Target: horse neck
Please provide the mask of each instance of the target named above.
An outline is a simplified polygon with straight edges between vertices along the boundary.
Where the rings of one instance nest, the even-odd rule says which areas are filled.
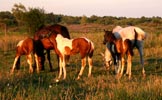
[[[113,43],[116,44],[117,39],[116,39],[114,35],[112,35],[110,41],[108,41]]]

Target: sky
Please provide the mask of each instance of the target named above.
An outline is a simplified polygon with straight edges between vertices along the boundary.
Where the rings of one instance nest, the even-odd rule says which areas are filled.
[[[146,17],[150,17],[157,16],[162,17],[162,0],[0,0],[0,11],[11,11],[12,8],[15,3],[17,4],[21,3],[22,4],[27,8],[40,8],[44,9],[46,13],[50,13],[53,12],[54,14],[58,14],[74,16],[81,16],[85,15],[85,16],[89,17],[93,15],[100,16],[107,16],[126,17],[132,17],[136,18],[144,16]]]

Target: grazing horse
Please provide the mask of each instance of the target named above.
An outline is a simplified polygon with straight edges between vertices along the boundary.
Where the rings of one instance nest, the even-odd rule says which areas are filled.
[[[130,39],[133,45],[134,48],[135,46],[138,50],[140,55],[140,61],[142,68],[142,73],[144,77],[145,75],[144,63],[143,54],[143,41],[146,37],[147,35],[143,30],[138,27],[132,26],[130,26],[123,28],[119,26],[117,26],[112,30],[114,31],[112,31],[115,36],[117,39],[122,38],[123,42],[125,39]],[[111,57],[109,52],[110,52],[109,48],[109,44],[107,44],[107,47],[105,53],[106,54],[108,55],[105,55],[105,58],[106,62],[110,62],[111,61]],[[135,31],[133,30],[136,30],[137,35],[137,39],[135,43]],[[106,66],[110,66],[111,65],[107,63]]]
[[[17,45],[16,50],[16,54],[13,66],[11,70],[11,73],[13,73],[15,68],[20,68],[20,58],[22,55],[26,55],[27,57],[27,62],[29,65],[29,72],[32,73],[33,73],[32,60],[32,55],[31,55],[34,49],[34,42],[32,38],[26,38],[26,39],[19,41],[19,43]]]
[[[132,61],[133,51],[133,47],[131,41],[129,39],[125,39],[124,41],[120,38],[121,39],[117,39],[112,32],[113,31],[105,31],[104,38],[104,39],[103,43],[106,44],[107,42],[110,43],[110,48],[109,48],[111,53],[114,60],[114,64],[116,69],[115,70],[118,76],[121,77],[123,73],[125,61],[124,60],[125,54],[127,57],[127,70],[126,74],[130,75],[129,76],[129,80],[131,77],[131,71]]]
[[[44,37],[48,37],[51,33],[56,34],[61,34],[62,36],[67,38],[70,39],[70,36],[67,28],[64,26],[57,24],[53,24],[55,25],[46,26],[41,28],[35,33],[34,38],[36,47],[35,50],[38,56],[39,69],[36,70],[44,70],[44,60],[45,62],[44,48],[47,52],[47,58],[49,63],[50,71],[54,70],[52,69],[52,65],[50,59],[50,50],[53,49],[54,49],[54,47],[50,40]],[[67,62],[69,60],[69,56],[67,56],[66,58]]]
[[[86,38],[80,38],[72,39],[64,38],[62,35],[58,34],[52,34],[46,39],[49,39],[52,44],[53,44],[55,52],[59,55],[59,67],[60,67],[58,79],[55,81],[58,82],[62,75],[62,69],[64,74],[63,80],[64,79],[66,79],[66,68],[65,55],[73,55],[79,53],[80,53],[81,57],[82,66],[78,76],[77,79],[80,79],[80,75],[81,76],[86,65],[86,58],[88,55],[89,70],[88,77],[91,76],[92,64],[92,58],[94,50],[94,46],[92,42]]]

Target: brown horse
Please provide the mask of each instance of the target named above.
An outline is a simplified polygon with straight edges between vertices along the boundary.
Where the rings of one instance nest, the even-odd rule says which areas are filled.
[[[32,55],[31,55],[34,49],[34,42],[32,38],[26,38],[26,39],[19,41],[19,43],[17,45],[16,50],[16,54],[13,66],[11,70],[11,75],[13,73],[15,68],[20,68],[20,58],[22,55],[26,55],[27,57],[27,62],[29,65],[29,72],[32,73],[33,73],[32,60]]]
[[[104,38],[103,44],[104,43],[105,45],[107,42],[110,43],[111,47],[110,45],[110,51],[114,60],[114,64],[116,68],[117,67],[116,69],[115,67],[118,78],[120,78],[122,76],[124,68],[125,60],[124,62],[124,57],[126,54],[127,58],[127,69],[126,74],[130,75],[129,76],[129,80],[131,77],[131,70],[132,62],[133,50],[133,46],[130,40],[128,39],[124,40],[124,41],[121,39],[116,39],[112,32],[113,31],[105,31]]]
[[[49,36],[51,33],[56,34],[61,34],[62,36],[67,38],[70,39],[70,36],[67,28],[64,26],[57,24],[53,24],[55,25],[46,26],[41,28],[35,33],[34,37],[36,48],[35,46],[35,51],[38,56],[39,62],[38,61],[39,65],[39,70],[44,70],[44,60],[45,62],[44,48],[47,52],[47,58],[49,63],[50,69],[51,72],[52,70],[52,65],[50,59],[50,50],[53,49],[54,49],[54,47],[50,40],[47,38],[44,37],[49,37]],[[69,59],[69,56],[66,57],[68,62]]]
[[[55,52],[59,55],[59,67],[60,67],[58,79],[55,81],[58,82],[62,75],[62,69],[64,74],[63,80],[64,79],[66,79],[66,68],[65,55],[73,55],[79,53],[80,53],[82,61],[82,66],[79,74],[77,78],[78,79],[80,79],[80,75],[81,76],[86,65],[86,58],[88,55],[89,71],[88,76],[91,76],[92,64],[92,58],[94,50],[94,46],[92,42],[86,38],[80,38],[72,39],[64,38],[62,35],[58,34],[52,34],[47,38],[45,38],[50,40],[54,47]]]

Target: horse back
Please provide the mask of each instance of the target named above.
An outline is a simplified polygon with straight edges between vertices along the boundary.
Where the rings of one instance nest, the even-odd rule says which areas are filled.
[[[70,39],[70,37],[68,29],[64,26],[57,24],[53,24],[55,25],[45,26],[41,28],[35,33],[34,38],[36,40],[41,39],[47,37],[49,37],[51,33],[56,34],[61,34],[62,36]]]
[[[22,43],[18,45],[17,44],[16,52],[19,54],[23,55],[30,54],[33,50],[34,46],[33,39],[32,38],[28,38],[24,40],[23,39],[23,43],[21,40]]]
[[[61,34],[62,36],[67,38],[70,39],[70,37],[68,29],[64,26],[57,24],[53,24],[55,25],[47,26],[47,30],[48,30],[55,33],[56,34]]]
[[[73,46],[72,52],[77,52],[75,53],[80,52],[81,56],[81,58],[83,58],[88,55],[90,57],[94,56],[93,55],[94,48],[94,44],[89,40],[86,38],[76,38],[78,39],[74,39],[72,43],[72,48]]]

